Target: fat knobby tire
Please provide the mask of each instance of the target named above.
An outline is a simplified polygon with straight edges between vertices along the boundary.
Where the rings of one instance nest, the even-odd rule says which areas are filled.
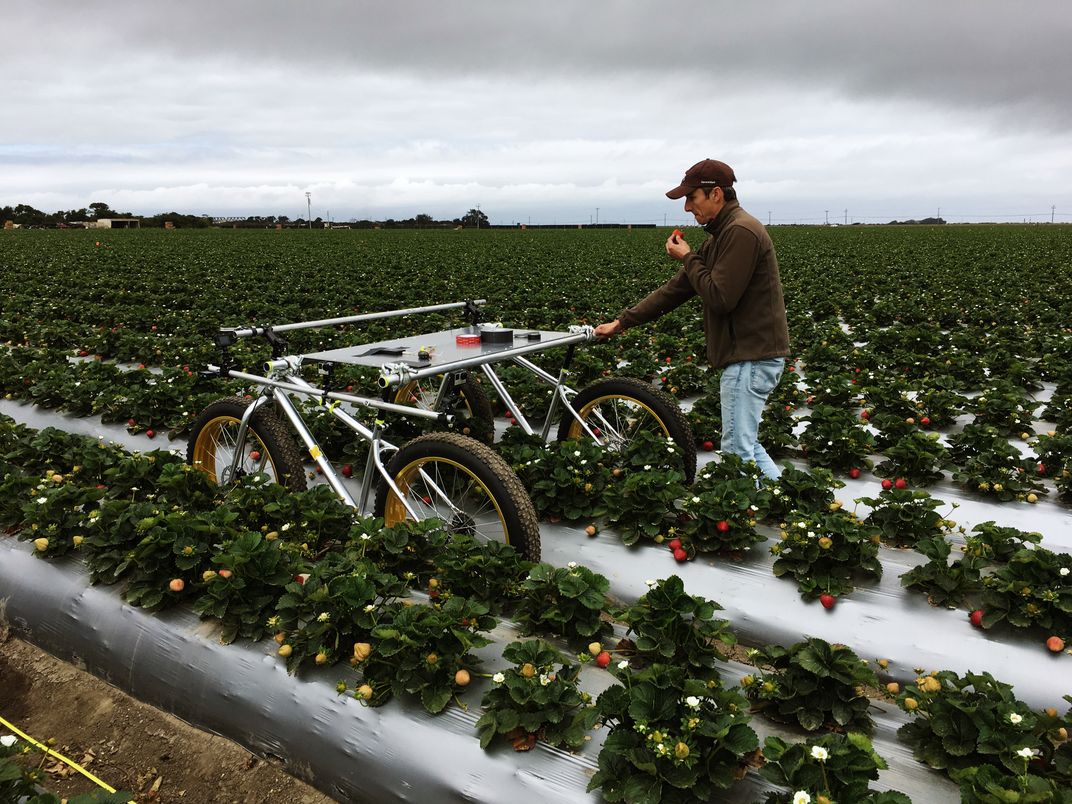
[[[508,541],[523,558],[536,562],[541,560],[540,532],[537,515],[525,488],[506,462],[488,446],[472,438],[457,433],[437,432],[423,435],[411,440],[397,452],[387,466],[388,473],[395,481],[404,469],[415,461],[425,458],[439,458],[456,463],[484,485],[497,504],[502,515]],[[383,518],[391,492],[386,482],[381,480],[377,491],[375,515]]]
[[[273,408],[265,403],[255,412],[250,422],[250,428],[265,446],[276,473],[278,482],[292,492],[299,492],[307,490],[303,462],[303,454],[287,427]],[[200,415],[191,432],[186,460],[193,466],[196,451],[206,425],[216,419],[229,418],[240,421],[246,410],[253,400],[239,397],[219,399],[207,406]]]
[[[691,484],[695,477],[697,458],[696,449],[691,426],[676,400],[665,392],[642,380],[626,377],[616,377],[598,381],[581,390],[570,403],[575,411],[580,412],[593,401],[605,397],[613,397],[641,404],[649,409],[661,423],[668,435],[682,451],[686,484]],[[566,412],[561,419],[558,435],[560,441],[567,440],[575,419]]]

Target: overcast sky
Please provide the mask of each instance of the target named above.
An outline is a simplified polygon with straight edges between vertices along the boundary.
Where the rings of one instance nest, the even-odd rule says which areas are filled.
[[[681,204],[664,196],[694,161],[711,156],[735,167],[741,204],[766,222],[877,221],[940,214],[951,221],[1025,219],[1072,222],[1072,15],[1068,1],[965,0],[729,3],[714,0],[364,1],[231,0],[95,4],[36,0],[4,6],[0,29],[0,205],[26,203],[47,211],[83,207],[96,200],[143,215],[167,211],[217,215],[271,214],[304,217],[308,190],[313,214],[338,220],[460,216],[478,204],[494,223],[685,222]]]

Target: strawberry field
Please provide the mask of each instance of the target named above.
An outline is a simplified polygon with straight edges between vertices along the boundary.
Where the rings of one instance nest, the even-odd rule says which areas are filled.
[[[477,298],[506,326],[551,329],[609,320],[671,275],[662,230],[393,232],[155,231],[5,233],[0,239],[0,414],[0,519],[8,529],[0,577],[26,609],[40,604],[21,578],[35,572],[57,589],[92,583],[145,612],[164,640],[187,639],[204,619],[232,656],[270,656],[291,674],[269,681],[282,697],[298,683],[312,683],[308,705],[340,730],[384,730],[433,716],[456,767],[555,778],[555,800],[660,801],[1072,801],[1072,658],[1072,263],[1072,229],[1060,226],[774,228],[790,322],[793,364],[769,400],[760,439],[786,470],[779,482],[759,482],[755,467],[719,457],[718,376],[706,368],[698,302],[610,341],[581,347],[573,363],[574,388],[611,375],[640,378],[683,402],[700,457],[693,481],[676,445],[652,436],[614,453],[587,442],[543,443],[512,426],[491,387],[495,448],[523,482],[541,518],[542,563],[427,523],[389,527],[354,515],[323,484],[295,494],[254,475],[221,489],[185,464],[185,439],[204,405],[251,389],[200,371],[217,358],[210,336],[221,326],[284,323]],[[291,354],[454,326],[457,316],[437,314],[288,333]],[[429,790],[465,789],[466,781],[428,783],[420,773],[358,744],[347,758],[377,779],[382,800],[402,781]],[[359,473],[365,451],[312,403],[303,412],[333,463]],[[547,410],[550,392],[521,369],[500,372],[527,416]],[[226,722],[166,695],[153,701],[226,734]],[[250,340],[233,349],[239,367],[255,368],[271,355],[266,344]],[[297,729],[271,749],[302,767],[307,734]],[[339,381],[371,395],[376,373],[349,366]],[[353,799],[358,784],[342,775],[319,785]],[[517,791],[521,800],[544,800],[553,793],[537,786]],[[388,423],[398,441],[417,433],[411,423]],[[549,351],[534,360],[555,373],[560,355]],[[29,638],[47,641],[29,617]]]

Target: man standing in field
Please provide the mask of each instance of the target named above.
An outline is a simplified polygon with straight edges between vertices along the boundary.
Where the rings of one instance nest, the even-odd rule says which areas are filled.
[[[665,194],[672,199],[685,198],[684,208],[709,235],[696,253],[677,232],[664,244],[668,255],[683,265],[675,276],[636,305],[623,311],[616,320],[595,327],[597,337],[610,337],[630,327],[655,320],[697,295],[703,303],[707,358],[712,368],[723,369],[720,387],[723,432],[720,449],[756,462],[765,476],[776,480],[781,472],[758,441],[758,429],[767,398],[779,382],[789,350],[788,330],[783,292],[774,247],[764,226],[740,207],[732,184],[737,180],[732,169],[721,161],[706,159],[689,168],[680,184]]]

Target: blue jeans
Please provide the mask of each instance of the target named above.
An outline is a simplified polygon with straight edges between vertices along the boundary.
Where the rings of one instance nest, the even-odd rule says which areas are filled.
[[[722,426],[721,450],[725,453],[733,453],[748,461],[754,461],[765,476],[776,480],[782,473],[758,441],[758,429],[767,398],[779,383],[785,364],[784,357],[762,360],[737,362],[726,366],[721,377],[720,387]]]

